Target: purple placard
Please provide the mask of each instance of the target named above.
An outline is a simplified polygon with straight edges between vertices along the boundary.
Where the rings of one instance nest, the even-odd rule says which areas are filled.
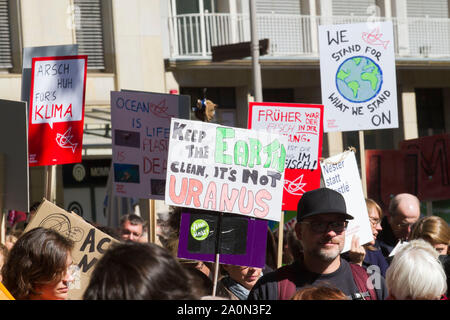
[[[224,254],[219,255],[219,263],[264,268],[266,255],[266,249],[268,226],[268,220],[252,218],[248,218],[248,223],[246,249],[246,254],[242,255]],[[180,225],[180,233],[178,251],[178,257],[180,258],[204,261],[215,262],[215,254],[206,254],[192,253],[188,251],[188,237],[190,230],[190,213],[182,213]]]

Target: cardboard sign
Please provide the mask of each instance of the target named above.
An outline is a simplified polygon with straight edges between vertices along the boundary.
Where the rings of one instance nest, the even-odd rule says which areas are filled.
[[[287,136],[288,140],[288,144],[286,158],[285,180],[284,185],[282,210],[296,210],[298,201],[305,192],[316,189],[320,187],[320,173],[319,158],[321,157],[323,128],[323,105],[275,103],[255,103],[253,102],[249,104],[249,112],[248,125],[249,129],[263,130],[269,132]]]
[[[85,94],[87,66],[87,56],[66,56],[64,57],[41,57],[32,59],[32,80],[30,93],[29,122],[29,166],[39,166],[72,163],[81,161],[84,116]]]
[[[90,277],[96,263],[113,243],[117,243],[117,240],[97,229],[93,226],[74,213],[70,213],[50,202],[44,199],[33,218],[25,229],[26,232],[38,227],[53,229],[64,236],[69,238],[74,241],[75,245],[72,254],[74,264],[78,265],[79,269],[74,277],[75,281],[69,286],[69,299],[74,300],[82,299],[82,296],[89,283]]]
[[[268,225],[268,221],[266,220],[244,217],[240,215],[229,214],[222,216],[221,227],[221,244],[219,250],[219,263],[263,268],[265,264],[266,248]],[[217,235],[217,227],[219,216],[215,214],[202,213],[198,214],[190,213],[182,213],[180,228],[180,234],[178,250],[178,257],[181,258],[204,261],[215,262],[215,254]]]
[[[1,189],[3,200],[3,208],[16,210],[26,212],[29,210],[29,181],[28,158],[28,139],[27,116],[27,106],[25,102],[16,101],[0,100],[0,111],[2,115],[0,119],[0,135],[3,139],[0,139],[0,154],[4,154],[2,171],[4,175],[5,180],[1,182],[3,186]]]
[[[326,187],[337,191],[343,195],[346,203],[347,212],[355,218],[349,221],[348,227],[345,234],[345,243],[343,253],[351,249],[351,242],[353,235],[359,236],[359,244],[362,245],[374,240],[373,236],[367,209],[363,192],[362,185],[358,170],[355,154],[349,150],[345,152],[328,158],[321,163],[323,179]]]
[[[393,29],[392,22],[363,23],[342,25],[319,25],[320,65],[322,96],[322,102],[325,107],[324,131],[353,131],[392,128],[398,128],[396,77]]]
[[[169,153],[167,168],[167,180],[165,192],[165,201],[167,205],[171,205],[240,214],[252,217],[280,221],[287,141],[287,137],[260,131],[242,129],[222,126],[205,122],[184,120],[171,118]]]
[[[179,117],[183,110],[189,111],[189,106],[181,102],[187,99],[180,99],[184,96],[167,94],[151,93],[132,91],[122,91],[120,92],[111,92],[111,118],[112,130],[114,183],[113,188],[115,195],[126,197],[133,197],[145,199],[153,199],[164,200],[164,195],[169,141],[170,121],[171,117]]]

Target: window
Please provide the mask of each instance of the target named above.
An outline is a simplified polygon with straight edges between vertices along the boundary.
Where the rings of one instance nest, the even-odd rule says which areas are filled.
[[[18,0],[0,0],[0,69],[7,70],[11,72],[21,72],[21,53],[19,24],[19,7]]]
[[[429,136],[439,134],[445,133],[445,125],[443,93],[442,88],[415,88],[416,98],[416,104],[418,128],[419,137]]]
[[[289,88],[285,89],[263,89],[263,101],[268,102],[278,102],[293,103],[294,101],[294,90]]]
[[[75,18],[76,42],[79,47],[79,54],[83,54],[88,55],[88,70],[95,70],[99,71],[112,72],[112,66],[113,64],[111,60],[113,55],[112,36],[112,21],[111,4],[110,0],[74,0],[75,10],[74,9]]]
[[[376,4],[376,0],[340,0],[338,1],[334,0],[332,4],[332,8],[333,16],[347,16],[351,15],[358,16],[366,16],[371,15]]]

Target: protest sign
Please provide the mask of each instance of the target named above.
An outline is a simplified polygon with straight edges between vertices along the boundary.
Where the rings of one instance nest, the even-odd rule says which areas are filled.
[[[241,215],[228,214],[221,217],[216,213],[212,212],[208,213],[202,212],[200,213],[182,213],[180,227],[180,236],[177,257],[182,258],[204,261],[215,262],[215,258],[219,219],[221,219],[220,226],[220,247],[216,249],[220,256],[218,262],[228,264],[264,268],[265,262],[268,225],[268,220],[257,219],[245,217]]]
[[[359,237],[359,244],[363,245],[373,240],[373,236],[369,219],[361,182],[354,152],[349,151],[333,156],[321,162],[323,179],[326,187],[337,191],[343,195],[346,203],[347,212],[355,218],[349,221],[348,227],[345,234],[345,243],[343,252],[350,250],[352,237],[355,235]]]
[[[282,210],[296,210],[298,201],[305,192],[316,189],[320,187],[320,173],[319,158],[321,157],[323,128],[323,105],[276,103],[260,103],[250,102],[249,109],[248,125],[249,129],[263,130],[269,132],[287,136],[288,140],[286,157],[283,198],[283,203]]]
[[[355,131],[377,129],[398,128],[396,77],[393,30],[392,21],[372,22],[342,25],[319,25],[320,64],[322,101],[325,107],[324,126],[324,132],[339,131]]]
[[[165,192],[165,201],[167,205],[171,205],[240,214],[252,217],[280,221],[286,152],[287,137],[265,132],[222,126],[210,123],[172,118],[170,130],[169,154],[167,168],[167,180]]]
[[[26,228],[24,233],[38,227],[42,227],[54,230],[74,241],[74,248],[72,252],[72,256],[73,262],[79,267],[74,276],[75,280],[69,287],[69,299],[74,300],[81,299],[83,294],[89,283],[89,280],[96,263],[111,245],[117,242],[117,240],[97,229],[93,226],[74,213],[70,213],[50,202],[44,199],[37,211],[35,215]]]
[[[30,90],[32,75],[32,58],[39,57],[69,56],[73,56],[78,55],[78,44],[72,44],[70,45],[41,46],[35,47],[27,47],[23,48],[22,69],[21,97],[21,101],[27,102],[28,105],[30,105]]]
[[[29,120],[29,166],[39,166],[81,162],[81,158],[83,131],[87,60],[87,56],[44,57],[32,58],[32,80],[30,93]]]
[[[16,101],[0,100],[0,109],[2,116],[0,119],[0,135],[3,139],[0,139],[0,154],[4,154],[4,168],[0,168],[4,174],[4,181],[0,181],[2,185],[1,195],[3,198],[3,209],[12,209],[25,212],[29,211],[29,181],[28,158],[28,142],[27,119],[27,106],[26,102]]]
[[[164,200],[165,183],[167,167],[167,159],[169,142],[170,122],[171,117],[179,117],[189,111],[189,102],[184,96],[134,91],[122,91],[118,92],[111,92],[111,115],[113,155],[114,184],[113,189],[116,196]]]

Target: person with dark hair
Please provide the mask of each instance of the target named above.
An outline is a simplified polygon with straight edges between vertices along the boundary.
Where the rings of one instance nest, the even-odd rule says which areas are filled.
[[[211,295],[213,291],[213,282],[210,277],[209,277],[202,271],[192,264],[182,263],[182,265],[188,272],[192,277],[194,286],[193,288],[196,296],[202,297]]]
[[[143,237],[144,231],[145,222],[140,216],[133,214],[127,214],[122,217],[120,221],[120,231],[121,239],[125,241],[131,241],[140,242],[142,235]]]
[[[69,285],[74,279],[72,276],[72,259],[71,252],[74,245],[73,241],[65,237],[53,230],[39,227],[31,230],[21,236],[17,241],[9,253],[8,257],[2,269],[3,283],[16,300],[64,300],[68,298]]]
[[[83,295],[83,300],[182,300],[199,298],[195,293],[192,277],[186,269],[165,249],[154,244],[128,241],[112,245],[97,263],[91,276],[89,284]]]
[[[6,260],[9,253],[9,251],[7,247],[3,244],[0,243],[0,270],[1,270]],[[2,282],[2,277],[0,272],[0,282]]]

